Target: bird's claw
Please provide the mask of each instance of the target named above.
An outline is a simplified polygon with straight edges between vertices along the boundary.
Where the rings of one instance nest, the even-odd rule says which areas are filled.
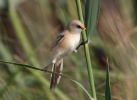
[[[49,67],[50,66],[47,66],[43,68],[42,71],[46,72]]]
[[[84,45],[90,42],[87,40],[85,42],[84,38],[78,46],[77,46],[76,50],[78,50],[78,48],[82,45]]]
[[[88,44],[90,42],[87,40],[85,41],[84,39],[81,44],[82,45]]]
[[[42,69],[42,71],[46,72],[52,63],[48,65]]]

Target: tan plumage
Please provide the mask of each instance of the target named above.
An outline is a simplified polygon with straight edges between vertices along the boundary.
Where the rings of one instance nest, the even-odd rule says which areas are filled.
[[[59,73],[61,73],[63,68],[63,57],[64,57],[70,54],[74,51],[75,52],[77,51],[76,48],[80,40],[80,34],[83,29],[86,29],[81,22],[82,21],[76,20],[74,20],[70,22],[69,23],[64,31],[59,34],[53,43],[52,42],[51,48],[50,50],[53,57],[52,63],[53,65],[52,71]],[[50,89],[53,90],[54,90],[54,89],[59,82],[61,77],[60,76],[55,74],[51,74],[51,78]],[[43,70],[47,70],[49,66],[50,65],[46,66]]]

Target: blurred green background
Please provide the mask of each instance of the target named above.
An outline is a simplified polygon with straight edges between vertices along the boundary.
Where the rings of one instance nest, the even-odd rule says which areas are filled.
[[[93,68],[95,84],[97,95],[98,100],[104,100],[105,86],[105,76],[107,56],[109,60],[110,74],[110,82],[112,94],[112,100],[136,100],[137,96],[137,72],[136,74],[137,66],[137,15],[136,11],[137,7],[137,0],[102,0],[99,19],[96,32],[92,39],[89,38],[90,42],[89,44],[92,64]],[[76,7],[75,0],[0,0],[0,60],[22,63],[31,65],[37,67],[42,68],[46,65],[50,63],[51,59],[49,50],[52,41],[58,33],[59,33],[63,30],[69,21],[74,19],[78,19]],[[61,78],[61,80],[54,92],[50,92],[49,88],[50,74],[35,70],[31,69],[24,68],[17,66],[5,64],[0,64],[0,100],[89,100],[89,99],[85,92],[81,88],[71,81],[65,78]],[[90,92],[89,82],[88,78],[87,69],[83,46],[78,51],[78,53],[74,53],[64,58],[64,65],[63,74],[66,75],[79,82],[85,87],[88,92]],[[81,0],[83,11],[84,14],[85,0]]]

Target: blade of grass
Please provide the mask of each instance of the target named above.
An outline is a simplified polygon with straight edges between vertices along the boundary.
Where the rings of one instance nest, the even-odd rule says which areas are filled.
[[[111,94],[110,81],[109,73],[109,69],[108,58],[107,60],[107,65],[106,78],[106,85],[105,96],[105,100],[111,100]]]
[[[92,69],[90,56],[88,44],[85,44],[84,46],[86,58],[87,63],[87,67],[89,79],[91,91],[93,98],[96,98],[96,95],[94,82],[93,73]],[[84,22],[83,18],[81,5],[80,0],[76,0],[76,4],[77,8],[78,16],[81,21]],[[84,30],[82,33],[82,38],[85,40],[87,40],[86,34]]]
[[[93,36],[95,32],[96,27],[98,20],[99,12],[100,8],[101,0],[86,0],[85,9],[85,25],[87,29],[86,31],[88,36],[88,39],[91,39]]]
[[[87,91],[80,83],[65,75],[59,74],[55,72],[49,71],[47,71],[45,72],[52,73],[59,75],[72,81],[82,88],[87,95],[88,95],[91,100],[93,99]],[[34,67],[30,65],[18,63],[13,62],[1,61],[0,62],[2,63],[11,64],[19,66],[33,69],[37,70],[42,71],[42,69],[35,67]]]

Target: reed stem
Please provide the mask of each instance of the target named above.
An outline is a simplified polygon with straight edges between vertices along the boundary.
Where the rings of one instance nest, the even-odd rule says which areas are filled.
[[[96,98],[96,94],[95,89],[94,81],[92,68],[90,56],[88,44],[85,44],[84,47],[86,59],[87,64],[87,68],[88,72],[89,80],[91,91],[93,98]],[[82,12],[81,4],[80,0],[76,0],[76,6],[77,8],[78,16],[81,22],[82,21],[84,23]],[[82,37],[86,42],[87,38],[86,33],[84,30],[82,33]]]

